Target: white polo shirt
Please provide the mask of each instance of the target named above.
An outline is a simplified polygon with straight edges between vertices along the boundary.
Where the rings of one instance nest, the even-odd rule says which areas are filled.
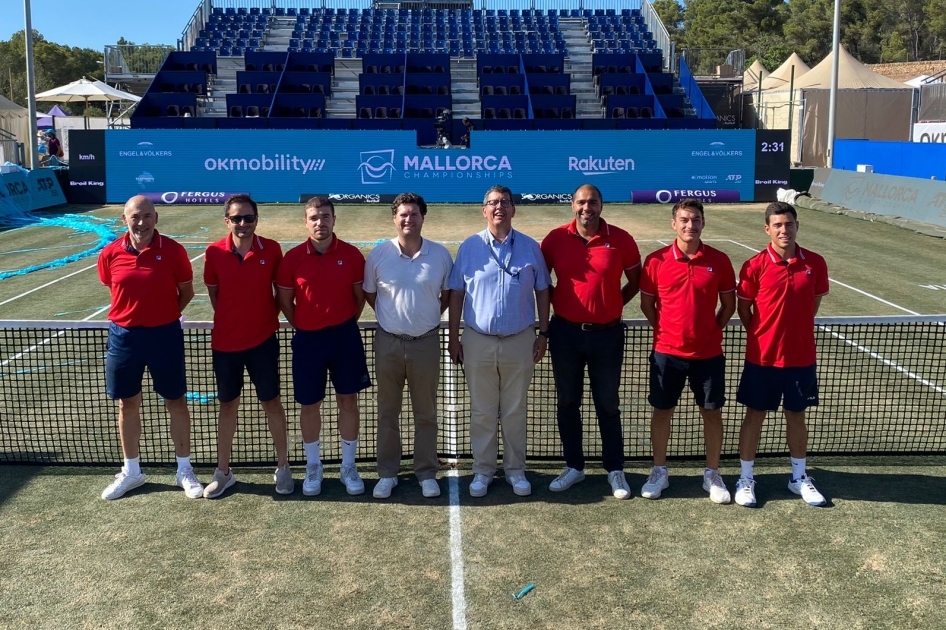
[[[420,251],[412,257],[403,254],[396,238],[373,249],[367,256],[363,288],[366,293],[376,293],[375,310],[380,327],[390,333],[402,335],[419,336],[438,326],[441,322],[440,293],[448,289],[448,281],[453,264],[450,254],[442,244],[423,239]]]

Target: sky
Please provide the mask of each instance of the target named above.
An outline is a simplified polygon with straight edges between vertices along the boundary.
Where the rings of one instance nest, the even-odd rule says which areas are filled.
[[[199,4],[199,0],[132,0],[125,2],[98,0],[31,0],[32,27],[48,41],[72,47],[90,48],[102,52],[105,45],[115,44],[121,36],[137,44],[160,44],[175,45]],[[24,0],[0,0],[0,41],[9,40],[12,34],[25,29]]]

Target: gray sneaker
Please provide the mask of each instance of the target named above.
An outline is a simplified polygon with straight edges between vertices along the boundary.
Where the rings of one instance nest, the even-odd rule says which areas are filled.
[[[210,499],[217,498],[223,494],[225,490],[231,487],[235,484],[235,478],[231,469],[225,475],[218,467],[215,471],[211,482],[204,488],[203,493],[204,498]]]
[[[287,464],[276,469],[274,476],[274,480],[277,494],[288,495],[294,493],[294,481],[290,467]]]

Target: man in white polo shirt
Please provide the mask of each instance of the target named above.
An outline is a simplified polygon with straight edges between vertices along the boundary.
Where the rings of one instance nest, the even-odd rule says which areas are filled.
[[[379,326],[374,340],[378,410],[377,448],[378,456],[377,472],[380,478],[372,493],[376,499],[388,498],[396,485],[402,453],[402,444],[399,425],[405,379],[408,384],[414,418],[414,470],[425,498],[441,495],[435,476],[439,467],[437,455],[437,416],[436,395],[439,384],[441,354],[439,328],[442,314],[449,302],[447,283],[452,267],[452,258],[444,246],[422,238],[421,233],[427,210],[427,203],[417,193],[401,193],[391,205],[397,237],[375,248],[366,259],[364,286],[367,302],[375,310]]]

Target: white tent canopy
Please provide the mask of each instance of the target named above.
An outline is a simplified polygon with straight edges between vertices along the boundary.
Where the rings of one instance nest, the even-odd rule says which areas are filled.
[[[0,128],[12,134],[16,137],[18,142],[27,144],[29,140],[30,127],[28,110],[5,98],[0,95]],[[12,159],[11,155],[6,159]]]
[[[770,75],[769,71],[764,66],[757,58],[746,71],[743,76],[743,90],[746,91],[757,89],[759,83]]]
[[[862,139],[888,141],[908,141],[914,92],[913,88],[874,72],[859,62],[842,47],[839,51],[837,118],[836,139]],[[757,102],[749,95],[746,102],[751,111],[762,120],[763,128],[780,129],[792,128],[792,160],[808,166],[824,166],[826,158],[832,58],[830,54],[800,77],[796,74],[793,92],[786,81],[780,88],[763,90],[761,102]],[[772,82],[773,73],[763,83],[763,88]]]
[[[793,52],[791,56],[787,59],[775,70],[768,75],[762,82],[762,90],[777,89],[788,89],[792,78],[792,68],[794,68],[794,79],[797,85],[799,78],[809,72],[810,68],[801,58],[798,54]]]
[[[838,89],[910,89],[907,85],[884,76],[873,71],[858,61],[841,46],[839,50],[838,65]],[[796,73],[796,82],[795,87],[801,89],[823,89],[827,90],[831,88],[832,59],[833,55],[829,54],[816,66],[806,73],[803,78],[799,80]]]

